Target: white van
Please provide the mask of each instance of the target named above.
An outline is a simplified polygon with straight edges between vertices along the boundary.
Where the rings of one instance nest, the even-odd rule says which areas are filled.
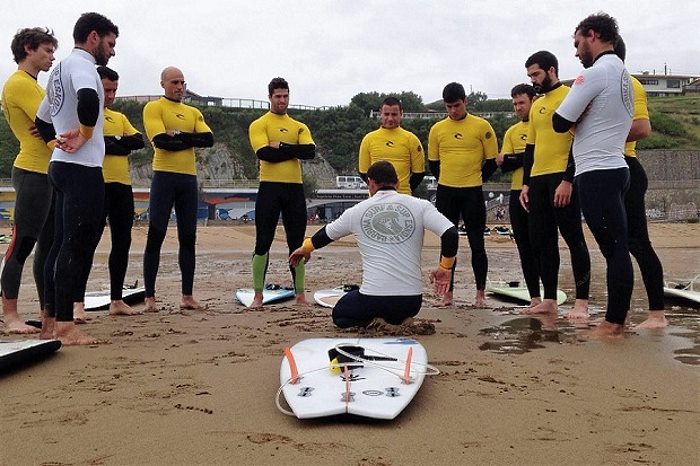
[[[433,176],[425,176],[423,181],[427,183],[427,188],[431,190],[436,189],[437,189],[437,185],[438,183],[435,177]]]
[[[362,189],[367,188],[367,186],[360,176],[344,175],[336,176],[336,187],[343,189]]]

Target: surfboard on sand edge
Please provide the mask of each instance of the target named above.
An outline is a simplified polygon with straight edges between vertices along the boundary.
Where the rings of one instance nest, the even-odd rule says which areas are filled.
[[[86,292],[84,302],[86,311],[98,311],[108,309],[111,302],[111,295],[110,290],[101,290],[103,291],[90,292]],[[125,287],[122,292],[122,298],[126,304],[136,304],[144,301],[145,295],[145,288],[141,287]]]
[[[489,281],[486,285],[486,291],[495,294],[495,295],[513,299],[529,304],[531,299],[526,285],[516,281],[507,282],[503,281]],[[561,290],[557,290],[557,304],[561,305],[566,301],[567,295]],[[541,287],[541,292],[543,295],[543,290]]]
[[[700,305],[700,292],[694,287],[700,278],[700,274],[691,280],[683,281],[669,281],[664,283],[664,296],[668,298],[682,299],[694,302]]]
[[[341,298],[348,292],[359,288],[359,285],[342,285],[335,288],[318,290],[314,294],[314,301],[321,306],[329,308],[333,308],[340,298]]]
[[[0,372],[12,367],[18,366],[24,364],[37,360],[58,350],[61,346],[60,340],[6,340],[0,339]]]
[[[291,299],[295,296],[295,292],[293,288],[287,288],[276,285],[267,284],[263,292],[263,304],[271,304]],[[253,301],[255,292],[252,288],[241,288],[235,291],[235,296],[238,301],[246,307],[250,307]]]
[[[288,355],[283,356],[280,368],[280,378],[281,390],[288,404],[297,418],[302,419],[348,414],[379,419],[394,419],[413,399],[423,382],[427,368],[427,351],[417,340],[409,338],[385,337],[381,338],[314,338],[301,341],[288,349],[299,376],[298,383],[289,383],[293,373]],[[343,369],[333,366],[329,352],[334,350],[337,346],[366,360],[349,365],[346,376]],[[410,384],[403,383],[409,349],[411,349]],[[345,361],[354,361],[346,357]],[[345,362],[338,356],[340,362]]]

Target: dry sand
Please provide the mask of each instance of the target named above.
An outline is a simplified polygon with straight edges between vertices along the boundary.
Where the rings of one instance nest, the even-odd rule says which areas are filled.
[[[232,300],[235,288],[250,286],[250,257],[254,235],[253,226],[201,226],[198,235],[198,260],[194,295],[209,307],[205,312],[180,312],[175,230],[169,229],[158,279],[158,296],[164,308],[159,314],[116,318],[100,313],[82,329],[110,343],[87,347],[65,347],[47,360],[0,376],[0,465],[215,465],[503,465],[691,465],[700,462],[700,381],[698,369],[698,314],[671,307],[671,327],[658,331],[631,331],[622,342],[585,341],[583,333],[558,320],[556,329],[541,332],[533,320],[521,319],[509,327],[498,325],[518,319],[513,309],[490,298],[497,310],[470,307],[475,288],[466,257],[467,241],[461,241],[455,307],[439,309],[426,284],[425,305],[418,318],[435,325],[435,334],[417,336],[442,374],[427,379],[416,398],[398,418],[390,422],[341,417],[303,422],[278,412],[274,403],[283,348],[306,338],[356,335],[334,328],[325,309],[275,305],[258,312],[247,310]],[[700,225],[653,224],[651,233],[668,277],[690,278],[700,271]],[[361,281],[360,261],[351,239],[317,251],[307,268],[307,288],[312,290]],[[508,238],[494,237],[487,239],[491,279],[518,279],[517,252]],[[599,309],[605,302],[603,260],[593,241],[589,241],[593,265],[592,304]],[[284,242],[279,235],[274,247],[267,281],[288,284]],[[136,227],[127,281],[139,278],[146,227]],[[102,239],[89,288],[98,289],[107,287],[106,256],[108,238]],[[37,304],[28,266],[20,296],[22,315],[34,318]],[[644,319],[645,296],[637,273],[631,321]],[[424,252],[424,273],[437,262],[438,241],[429,235]],[[568,252],[562,249],[561,287],[570,294],[573,289]],[[520,328],[509,336],[507,328]]]

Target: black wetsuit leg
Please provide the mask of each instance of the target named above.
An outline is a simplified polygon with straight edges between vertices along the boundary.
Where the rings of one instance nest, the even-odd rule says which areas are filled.
[[[154,297],[156,278],[159,266],[161,248],[167,232],[167,227],[175,200],[175,188],[169,172],[154,171],[150,192],[148,217],[149,221],[149,226],[144,256],[144,282],[146,297]]]
[[[283,186],[287,183],[265,182],[260,182],[255,205],[255,219],[256,233],[255,254],[261,256],[267,254],[272,244],[284,202],[283,198]]]
[[[627,242],[628,236],[626,215],[624,205],[624,194],[629,184],[629,172],[626,168],[590,171],[577,176],[575,182],[582,208],[587,224],[594,236],[607,263],[607,272],[606,276],[608,297],[606,321],[623,325],[630,306],[633,283],[633,271]]]
[[[544,299],[556,299],[560,261],[557,226],[553,203],[554,191],[557,186],[552,187],[551,175],[538,175],[530,178],[529,191],[528,190],[530,207],[529,222],[529,235],[532,251],[536,259],[537,268],[544,288]]]
[[[582,216],[577,189],[573,188],[570,203],[566,206],[562,208],[554,208],[557,224],[562,237],[566,243],[568,247],[570,255],[576,291],[576,299],[581,299],[585,300],[589,299],[590,281],[590,270],[591,268],[589,252],[585,240],[581,217]],[[561,179],[556,184],[558,185]]]
[[[288,248],[290,254],[302,245],[304,238],[307,224],[306,205],[306,201],[302,184],[294,183],[280,183],[284,192],[283,198],[284,200],[281,207],[281,212]],[[290,267],[290,271],[292,275],[292,282],[296,284],[296,268]]]
[[[112,300],[121,300],[125,277],[129,259],[129,251],[131,243],[131,233],[134,216],[134,204],[132,186],[120,183],[105,183],[106,195],[106,215],[108,219],[111,237],[111,249],[109,257],[110,287]]]
[[[451,221],[458,229],[461,211],[460,206],[459,189],[438,184],[436,192],[436,200],[435,205],[438,211]],[[454,288],[454,279],[457,263],[457,258],[455,255],[455,260],[453,265],[449,291],[452,292]],[[483,228],[482,230],[482,237],[483,235]]]
[[[472,257],[471,263],[477,290],[485,290],[488,268],[488,261],[485,247],[484,236],[484,232],[486,225],[486,211],[482,187],[477,185],[476,187],[458,188],[460,192],[460,204],[461,215],[465,224]]]
[[[44,264],[53,239],[53,224],[48,223],[52,212],[53,190],[46,174],[33,172],[13,167],[12,172],[12,181],[16,196],[12,239],[4,255],[2,272],[0,276],[0,282],[3,296],[8,299],[17,299],[19,291],[23,269],[26,260],[36,245],[36,249],[33,264],[33,273],[42,310],[44,299]]]
[[[530,242],[529,233],[529,229],[528,212],[524,209],[520,203],[519,198],[521,190],[511,190],[509,201],[509,214],[511,226],[518,251],[524,278],[531,298],[539,298],[541,294],[539,284],[539,274],[537,270],[537,266]]]
[[[176,181],[175,207],[179,245],[178,262],[182,278],[182,295],[192,295],[196,260],[196,253],[195,249],[198,205],[198,192],[196,176],[183,174],[173,174]]]
[[[662,264],[651,243],[648,231],[645,203],[645,196],[648,186],[648,180],[644,168],[636,157],[625,157],[630,173],[630,186],[625,196],[625,209],[627,214],[628,224],[629,250],[637,261],[647,293],[650,311],[664,310],[663,289],[664,285]]]
[[[332,313],[332,318],[335,325],[341,328],[358,327],[365,327],[376,317],[383,318],[387,323],[395,325],[401,324],[405,319],[417,315],[422,305],[422,295],[404,296],[377,296],[363,295],[357,290],[353,290],[344,295],[336,304]]]
[[[101,167],[89,167],[71,163],[51,162],[49,169],[49,177],[56,191],[56,224],[54,242],[47,261],[46,269],[53,273],[45,274],[47,299],[46,306],[49,316],[55,316],[58,322],[69,322],[73,320],[73,306],[75,291],[80,284],[86,267],[94,251],[95,239],[102,223],[104,204],[104,183]],[[49,299],[49,293],[53,293],[53,298]]]

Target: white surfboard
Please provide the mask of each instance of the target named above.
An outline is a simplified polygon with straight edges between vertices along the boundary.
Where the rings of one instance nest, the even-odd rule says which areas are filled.
[[[700,274],[691,280],[687,281],[669,281],[664,284],[664,296],[671,298],[682,299],[695,302],[696,303],[700,303],[700,290],[696,290],[696,284],[700,278]]]
[[[503,281],[488,281],[485,290],[498,296],[509,298],[529,304],[531,299],[527,286],[523,283],[516,281],[507,282]],[[567,295],[561,290],[557,290],[557,304],[561,305],[566,301]],[[542,287],[540,289],[542,295],[545,293]]]
[[[295,296],[295,292],[293,288],[282,287],[278,285],[268,284],[263,291],[263,304],[270,304],[288,300],[293,298]],[[242,288],[235,291],[235,298],[246,307],[250,307],[253,301],[255,292],[253,288]]]
[[[55,340],[0,340],[0,372],[9,368],[32,362],[54,352],[60,348],[62,342]]]
[[[429,370],[438,372],[427,364],[427,354],[424,348],[416,339],[390,337],[386,338],[318,338],[304,340],[285,350],[280,370],[280,389],[293,413],[298,419],[315,418],[343,414],[349,414],[380,419],[394,419],[410,402],[416,394]]]
[[[333,308],[340,298],[342,298],[347,292],[360,288],[356,285],[343,285],[335,288],[319,290],[314,293],[314,301],[321,306],[329,308]]]
[[[90,292],[86,292],[84,300],[85,308],[86,311],[96,311],[108,309],[111,302],[111,294],[109,290],[100,290],[102,291]],[[125,287],[122,292],[122,298],[126,304],[135,304],[144,301],[145,295],[145,288],[141,287],[129,288],[131,287]]]

